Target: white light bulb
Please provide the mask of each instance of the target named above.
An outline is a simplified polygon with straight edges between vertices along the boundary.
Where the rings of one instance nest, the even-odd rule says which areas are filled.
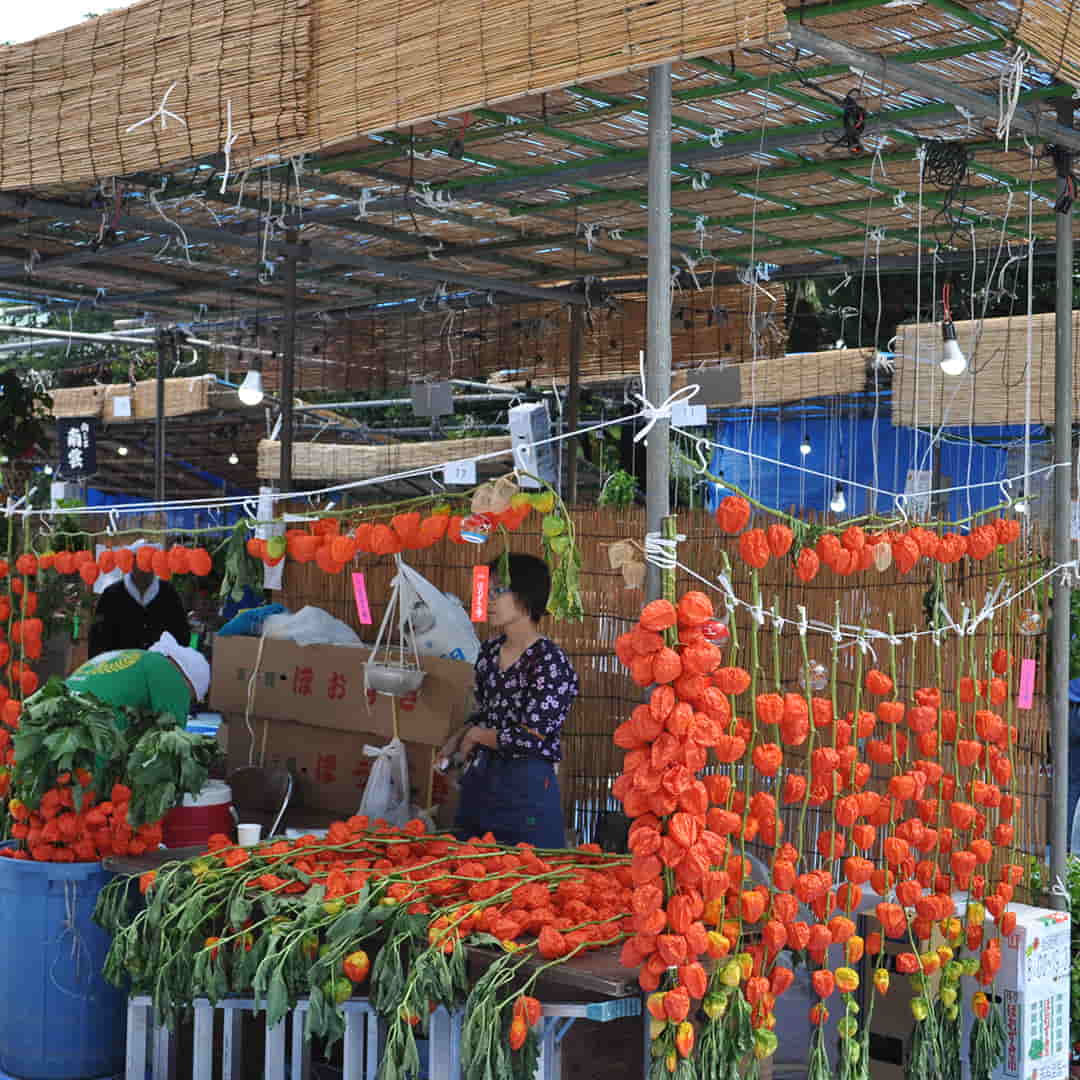
[[[237,465],[239,462],[239,458],[236,452],[234,451],[228,456],[228,463],[231,465]]]
[[[238,389],[238,396],[243,405],[254,406],[261,403],[264,395],[263,391],[262,372],[254,367],[248,371]]]
[[[843,489],[841,485],[837,485],[836,490],[830,502],[830,509],[836,513],[843,513],[847,508],[846,498]]]
[[[801,456],[806,457],[811,453],[811,444],[808,436],[804,434],[799,448]]]
[[[122,457],[126,457],[129,452],[129,448],[125,445],[121,445],[117,447],[117,453]]]
[[[53,467],[48,464],[44,466],[43,471],[45,475],[53,475]]]
[[[960,376],[968,370],[968,362],[957,341],[955,327],[951,321],[942,322],[943,354],[939,364],[944,374],[951,376]]]

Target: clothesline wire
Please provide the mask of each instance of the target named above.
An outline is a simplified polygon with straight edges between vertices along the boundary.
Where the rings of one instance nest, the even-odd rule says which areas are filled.
[[[590,433],[644,419],[648,427],[637,435],[642,437],[658,418],[671,418],[671,404],[685,403],[693,395],[686,392],[697,388],[688,385],[658,406],[653,406],[641,393],[642,408],[634,413],[556,434],[531,444],[536,447],[579,438]],[[702,447],[738,454],[751,459],[828,481],[866,490],[874,490],[871,486],[746,449],[731,446],[691,432],[673,423],[671,432],[693,441],[700,457]],[[414,468],[391,474],[301,491],[270,493],[271,502],[278,503],[301,498],[311,499],[431,475],[443,468],[442,464]],[[154,501],[109,507],[107,512],[119,514],[141,514],[244,507],[255,501],[251,494],[172,502]],[[921,492],[921,496],[944,494],[976,488],[999,487],[1004,491],[1015,483],[1069,464],[1053,463],[1018,475],[971,485],[961,485]],[[18,507],[9,502],[2,512],[7,516],[41,517],[90,515],[105,512],[102,507],[44,508]],[[495,460],[513,453],[513,447],[470,456],[468,460],[479,462]],[[905,499],[905,493],[877,489],[880,495],[897,500]]]
[[[1077,570],[1078,560],[1073,560],[1051,568],[1016,592],[1009,592],[1003,600],[984,605],[983,609],[970,620],[964,619],[959,627],[954,623],[949,627],[893,634],[867,627],[859,627],[844,623],[828,624],[814,620],[806,620],[806,629],[828,634],[839,642],[847,639],[847,647],[872,640],[883,640],[895,643],[933,635],[940,640],[950,630],[962,635],[966,629],[968,634],[993,615],[1057,574]],[[784,617],[763,606],[756,606],[736,596],[726,575],[719,575],[720,585],[693,570],[678,560],[668,549],[662,557],[666,568],[674,568],[724,596],[727,607],[742,607],[749,611],[762,623],[766,617],[782,629],[786,625],[801,627],[803,621]],[[656,561],[649,551],[646,556],[648,561]]]

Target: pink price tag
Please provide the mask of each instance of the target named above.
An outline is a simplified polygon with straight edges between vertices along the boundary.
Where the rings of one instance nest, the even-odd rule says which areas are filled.
[[[471,621],[478,623],[487,621],[488,609],[489,583],[490,569],[487,565],[476,565],[473,570],[471,613]]]
[[[364,576],[363,572],[354,572],[352,576],[356,608],[360,625],[370,625],[372,621]]]
[[[1028,710],[1032,708],[1035,683],[1036,663],[1035,659],[1022,659],[1021,664],[1017,704],[1018,708]]]

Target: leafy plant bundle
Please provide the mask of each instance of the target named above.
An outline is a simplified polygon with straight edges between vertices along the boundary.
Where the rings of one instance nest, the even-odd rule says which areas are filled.
[[[91,696],[75,693],[55,677],[23,704],[18,729],[11,738],[16,757],[11,778],[11,793],[26,811],[36,812],[49,792],[70,789],[73,814],[81,816],[90,791],[97,799],[120,785],[128,795],[125,825],[132,829],[159,822],[183,794],[197,794],[205,785],[210,770],[221,752],[216,740],[185,731],[171,715],[130,708],[118,709]],[[117,725],[118,712],[128,720],[124,731]],[[74,841],[74,834],[63,839]]]

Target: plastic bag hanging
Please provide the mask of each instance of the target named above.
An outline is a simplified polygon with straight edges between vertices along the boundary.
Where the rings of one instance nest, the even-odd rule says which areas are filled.
[[[371,656],[365,665],[365,687],[369,703],[373,704],[375,693],[402,699],[403,707],[411,707],[424,680],[425,672],[420,666],[411,614],[411,605],[402,602],[403,563],[399,554],[395,559],[397,572],[391,586],[391,595],[377,635]]]
[[[367,816],[373,821],[381,818],[397,828],[403,826],[410,818],[410,788],[406,750],[400,739],[394,738],[386,746],[380,747],[365,744],[364,755],[375,759],[362,794],[358,814]]]

